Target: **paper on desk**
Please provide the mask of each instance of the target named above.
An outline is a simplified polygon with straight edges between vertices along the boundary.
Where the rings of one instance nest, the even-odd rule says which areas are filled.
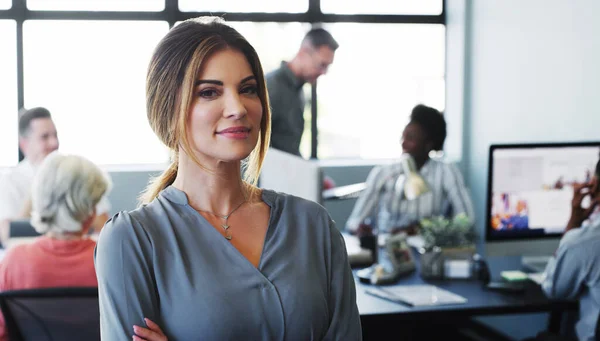
[[[407,236],[406,240],[408,245],[418,250],[420,248],[425,246],[425,242],[423,237],[420,235],[415,235],[411,236]],[[388,233],[380,233],[378,236],[378,243],[379,247],[385,247],[386,245],[386,241],[391,235]]]
[[[452,304],[463,304],[467,302],[467,299],[444,289],[431,285],[400,285],[402,286],[388,287],[377,287],[366,289],[367,293],[385,299],[414,306],[430,306]]]
[[[527,274],[527,277],[532,281],[539,285],[542,285],[545,279],[545,273],[543,272],[540,272],[536,273],[531,273]]]

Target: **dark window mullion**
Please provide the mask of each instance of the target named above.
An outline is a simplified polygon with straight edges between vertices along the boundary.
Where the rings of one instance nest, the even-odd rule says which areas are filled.
[[[23,41],[23,27],[25,19],[26,7],[25,0],[13,0],[12,6],[12,10],[15,14],[16,26],[16,40],[17,84],[17,109],[19,109],[16,113],[18,122],[18,115],[19,111],[24,105],[24,64]],[[19,147],[18,150],[18,161],[21,161],[24,157]],[[18,127],[14,128],[18,130]]]
[[[311,150],[310,159],[318,159],[318,139],[317,110],[317,82],[311,85],[311,131],[310,129],[311,137]],[[320,9],[320,0],[309,0],[309,6],[307,14],[312,18],[316,19],[318,18],[322,18],[322,13]],[[311,21],[311,23],[320,23],[317,21]]]
[[[179,13],[179,0],[165,0],[165,5],[164,14],[168,22],[170,29],[174,26],[177,21],[177,17]]]

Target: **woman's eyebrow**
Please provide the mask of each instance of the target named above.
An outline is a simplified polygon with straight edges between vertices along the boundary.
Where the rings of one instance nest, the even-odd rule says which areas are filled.
[[[204,80],[198,80],[195,82],[195,86],[197,86],[203,84],[211,84],[216,85],[223,86],[223,82],[218,80],[213,80],[208,79]],[[241,84],[245,83],[251,80],[256,80],[256,77],[253,75],[246,77],[239,83]]]
[[[242,80],[240,83],[241,84],[245,83],[251,80],[255,80],[256,82],[256,77],[254,75],[250,75],[252,76],[249,76],[243,79]]]
[[[196,86],[207,83],[216,85],[223,86],[223,82],[222,81],[214,80],[198,80],[195,82],[195,86]]]

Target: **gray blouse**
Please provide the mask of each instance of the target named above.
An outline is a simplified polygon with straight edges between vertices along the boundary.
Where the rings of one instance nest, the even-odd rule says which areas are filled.
[[[144,326],[143,318],[147,317],[159,324],[170,340],[361,340],[361,329],[354,282],[342,236],[323,207],[315,203],[289,195],[263,190],[262,200],[270,207],[270,219],[258,268],[254,266],[198,213],[189,205],[185,193],[171,186],[166,188],[153,202],[133,211],[118,213],[108,222],[100,234],[95,255],[96,272],[98,276],[102,341],[131,339],[134,324]]]

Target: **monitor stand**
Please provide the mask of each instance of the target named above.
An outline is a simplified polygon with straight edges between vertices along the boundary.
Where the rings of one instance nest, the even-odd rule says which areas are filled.
[[[512,256],[519,257],[523,266],[529,269],[532,268],[528,266],[533,263],[539,263],[540,260],[547,259],[554,254],[558,247],[561,238],[557,236],[556,238],[535,238],[514,240],[494,241],[486,241],[485,246],[485,254],[487,258],[496,257],[505,257]]]

